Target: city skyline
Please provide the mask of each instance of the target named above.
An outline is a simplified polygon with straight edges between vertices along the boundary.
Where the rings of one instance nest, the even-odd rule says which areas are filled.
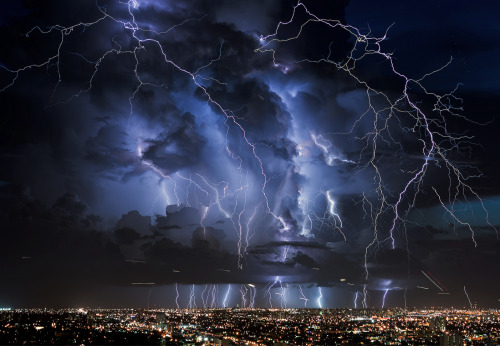
[[[181,344],[186,343],[220,345],[230,345],[235,343],[256,344],[305,344],[309,345],[346,343],[351,344],[362,344],[367,343],[404,345],[486,344],[498,342],[500,337],[498,327],[499,317],[497,309],[474,310],[448,309],[421,309],[415,310],[393,309],[203,309],[180,310],[163,309],[78,309],[19,309],[8,311],[0,311],[0,343],[22,343],[29,341],[44,344],[67,344],[83,342],[93,344]]]

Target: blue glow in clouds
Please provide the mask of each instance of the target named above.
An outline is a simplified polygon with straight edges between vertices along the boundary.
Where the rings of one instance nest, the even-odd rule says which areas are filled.
[[[45,48],[43,57],[17,45],[22,57],[2,56],[0,94],[27,95],[34,88],[25,84],[32,77],[37,85],[47,83],[38,94],[33,93],[28,106],[45,103],[53,114],[39,122],[55,128],[23,144],[9,158],[13,168],[8,181],[20,176],[53,206],[48,215],[62,215],[60,225],[75,219],[82,230],[97,219],[94,214],[104,215],[106,234],[124,260],[139,261],[155,280],[175,287],[175,306],[180,307],[179,296],[189,297],[187,307],[194,310],[198,293],[204,307],[229,306],[231,284],[240,285],[241,306],[306,306],[310,296],[321,309],[334,290],[342,290],[357,308],[359,292],[363,292],[362,306],[367,308],[369,292],[384,290],[382,308],[389,289],[382,283],[390,278],[406,289],[426,281],[429,253],[413,251],[412,238],[431,243],[450,239],[449,224],[459,238],[469,238],[475,246],[495,233],[496,216],[487,213],[498,204],[497,200],[483,201],[471,182],[482,174],[459,157],[471,151],[472,136],[454,122],[466,121],[458,88],[437,94],[428,83],[453,64],[445,61],[421,75],[401,69],[397,54],[384,48],[391,31],[371,32],[345,22],[345,7],[322,4],[309,8],[303,3],[252,3],[170,2],[150,0],[98,1],[96,6],[85,5],[89,17],[67,24],[67,18],[53,18],[52,26],[31,26],[23,39]],[[36,130],[16,131],[27,138],[37,134]],[[39,184],[38,172],[49,179],[45,187]],[[252,15],[252,21],[237,12],[243,8]],[[224,294],[218,291],[218,284],[228,285]],[[50,4],[43,10],[56,16]],[[21,114],[38,113],[27,107]],[[33,148],[48,138],[50,143]],[[75,195],[57,198],[68,191]],[[317,6],[326,12],[313,13]]]

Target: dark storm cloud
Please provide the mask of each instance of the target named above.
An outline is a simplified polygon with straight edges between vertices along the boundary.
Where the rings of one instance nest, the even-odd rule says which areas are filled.
[[[64,52],[73,63],[81,65],[83,69],[70,69],[62,71],[63,80],[56,90],[56,100],[64,101],[79,90],[84,90],[91,85],[80,85],[92,76],[92,87],[89,92],[91,103],[95,108],[83,108],[80,117],[86,131],[72,127],[76,124],[74,114],[70,120],[54,121],[52,126],[47,126],[47,136],[54,134],[67,134],[47,149],[57,151],[54,164],[47,167],[47,173],[53,175],[63,167],[72,164],[64,171],[66,187],[70,187],[90,200],[100,187],[91,188],[84,182],[90,174],[99,173],[99,180],[103,178],[120,180],[145,171],[134,152],[134,140],[130,127],[122,123],[115,113],[120,113],[126,118],[130,93],[137,85],[133,71],[133,60],[130,54],[113,52],[100,63],[98,72],[93,76],[96,67],[94,63],[101,54],[111,48],[124,51],[131,48],[130,34],[119,33],[110,43],[95,45],[96,40],[101,41],[103,32],[114,32],[119,25],[104,23],[100,31],[89,28],[89,35],[81,35],[86,41],[66,40]],[[191,30],[176,29],[165,35],[169,41],[169,56],[181,66],[194,71],[218,56],[220,47],[213,42],[223,42],[220,61],[216,61],[212,66],[200,71],[200,76],[220,80],[229,86],[217,93],[217,83],[212,83],[208,91],[221,101],[224,107],[234,109],[244,107],[237,113],[245,118],[244,123],[254,141],[264,140],[271,144],[276,151],[275,155],[288,159],[293,150],[287,143],[288,157],[280,144],[286,142],[288,116],[278,97],[269,92],[268,87],[254,79],[241,79],[240,76],[252,70],[261,58],[253,53],[254,39],[223,23],[210,24],[209,18],[203,18],[204,30],[193,35]],[[200,157],[206,139],[193,129],[192,117],[179,111],[170,95],[145,86],[138,91],[132,101],[135,112],[153,128],[164,127],[167,132],[143,138],[147,147],[144,153],[144,159],[152,162],[167,172],[203,164],[204,157]],[[185,92],[187,79],[160,58],[160,54],[146,54],[139,52],[138,56],[141,66],[141,80],[164,85],[168,88]],[[142,14],[152,10],[157,17],[150,20],[167,27],[179,23],[173,18],[190,18],[206,11],[201,3],[196,3],[192,6],[158,6],[154,1],[141,8],[138,18],[140,23]],[[96,125],[84,119],[88,113],[96,114],[95,109],[103,115],[97,119],[107,119],[105,124],[96,130]],[[56,19],[58,11],[51,12],[49,7],[39,6],[34,11],[41,17],[47,17],[50,12]],[[52,107],[50,113],[64,113],[66,107]],[[145,42],[148,50],[157,51],[159,47]],[[199,23],[199,19],[186,23],[187,28]],[[90,5],[80,12],[93,14]],[[25,114],[35,114],[35,104],[33,109],[25,110]],[[82,77],[75,75],[71,71],[81,71]],[[28,136],[32,141],[41,135]],[[65,113],[57,117],[69,118]],[[49,161],[43,157],[45,167]],[[28,133],[30,129],[26,127],[23,132]],[[161,76],[155,80],[150,76]],[[276,135],[282,137],[275,140]],[[84,188],[77,187],[84,184]]]
[[[368,109],[365,89],[331,64],[297,63],[301,59],[315,60],[327,57],[342,64],[354,42],[344,30],[326,31],[321,22],[305,26],[300,39],[275,44],[277,68],[270,53],[256,53],[260,35],[273,33],[278,22],[290,19],[295,1],[191,1],[175,2],[144,0],[133,11],[138,25],[147,31],[124,30],[123,23],[107,20],[93,26],[75,28],[61,47],[60,80],[54,64],[22,73],[14,85],[0,94],[4,120],[0,127],[1,193],[2,255],[5,278],[26,285],[30,279],[48,289],[45,277],[58,283],[89,287],[100,284],[124,286],[136,281],[168,283],[254,283],[264,285],[281,275],[291,282],[347,288],[339,279],[346,278],[359,291],[363,284],[374,291],[396,286],[411,289],[416,283],[430,284],[420,271],[428,269],[456,288],[462,285],[456,274],[467,268],[467,279],[480,281],[492,275],[497,242],[481,225],[476,237],[482,248],[473,250],[465,228],[445,229],[429,221],[427,227],[396,228],[397,249],[384,249],[387,242],[368,251],[369,279],[364,276],[365,247],[374,240],[374,225],[365,211],[377,197],[371,165],[373,142],[357,140],[373,129],[375,118],[370,110],[347,136],[355,120]],[[38,29],[23,37],[36,24],[44,31],[52,24],[68,25],[96,20],[101,15],[94,3],[55,1],[48,3],[12,3],[0,18],[0,33],[5,41],[0,63],[9,69],[42,62],[57,49],[61,32],[42,35]],[[410,25],[392,36],[384,51],[395,51],[397,65],[413,74],[432,71],[444,61],[429,59],[428,51],[440,58],[460,50],[459,58],[479,69],[477,54],[496,54],[496,38],[460,25],[452,25],[453,38],[431,28],[422,31],[415,16]],[[374,159],[384,177],[389,199],[395,198],[425,158],[407,120],[389,122]],[[358,68],[371,87],[379,87],[392,101],[403,80],[389,77],[388,63],[372,59]],[[345,23],[347,1],[323,2],[306,1],[310,12]],[[483,120],[497,113],[492,98],[476,97],[472,107]],[[278,38],[294,36],[307,16],[302,6],[296,12],[297,22],[281,27]],[[131,20],[127,8],[114,1],[97,2],[119,20]],[[392,209],[380,218],[379,239],[387,238],[392,216]],[[328,214],[330,190],[343,223],[342,233],[332,225],[341,221]],[[416,207],[436,204],[435,196],[423,191]],[[494,178],[496,161],[484,153],[481,160]],[[447,176],[426,177],[425,184],[441,187]],[[483,131],[490,133],[488,147],[493,147],[496,130],[493,125]],[[374,108],[388,107],[383,98],[372,97]],[[1,69],[0,78],[3,86],[13,76]],[[143,40],[159,38],[160,44],[144,40],[139,47],[133,35]],[[373,10],[362,13],[380,15],[379,5],[370,5]],[[468,158],[456,154],[456,162],[466,166]],[[411,90],[424,105],[423,90]],[[444,162],[434,159],[431,176]],[[206,93],[192,82],[200,83],[216,103],[209,102]],[[424,36],[414,44],[408,44],[408,37]],[[390,119],[388,110],[379,119]],[[414,201],[403,199],[403,208]],[[484,85],[497,85],[489,78]],[[321,134],[323,142],[313,143]],[[421,106],[429,111],[433,104]]]
[[[302,266],[310,268],[314,268],[318,266],[318,263],[312,258],[306,254],[302,252],[298,251],[296,255],[294,256],[292,260],[298,264],[302,265]]]
[[[298,250],[294,255],[284,260],[261,260],[262,263],[268,266],[276,266],[276,270],[282,272],[286,272],[287,268],[294,268],[294,272],[296,275],[298,271],[304,271],[299,266],[309,269],[317,268],[320,266],[313,258],[306,254]]]
[[[128,245],[133,244],[136,240],[140,239],[140,235],[138,232],[131,228],[125,227],[121,228],[117,228],[115,231],[115,236],[119,244],[124,244]]]
[[[194,116],[186,112],[182,117],[182,125],[177,128],[173,128],[170,133],[164,133],[160,134],[159,138],[147,140],[145,144],[147,147],[143,152],[143,159],[150,161],[158,167],[162,168],[168,173],[175,172],[180,169],[193,166],[202,160],[201,151],[204,145],[205,139],[201,137],[193,130],[194,124]]]
[[[13,287],[18,287],[25,294],[29,295],[30,288],[33,283],[38,287],[56,287],[61,284],[65,283],[71,286],[77,283],[85,284],[109,281],[109,273],[116,269],[116,264],[121,258],[118,247],[110,241],[106,234],[98,230],[100,218],[88,213],[88,208],[76,195],[67,194],[58,199],[52,207],[48,208],[25,192],[12,196],[9,200],[9,207],[4,207],[1,216],[3,239],[1,247],[2,259],[2,272],[8,284],[3,286],[2,290],[7,291]]]
[[[85,149],[86,153],[85,158],[91,163],[95,165],[97,169],[104,171],[112,171],[116,168],[125,168],[129,165],[135,164],[137,160],[126,148],[128,137],[123,128],[115,125],[103,125],[98,131],[96,135],[88,138],[85,144]]]
[[[199,212],[197,209],[190,207],[180,207],[170,206],[166,208],[167,217],[161,216],[157,217],[157,221],[160,227],[175,224],[182,224],[184,225],[187,220],[192,224],[198,224],[200,217]]]
[[[8,186],[4,194],[9,196],[12,207],[3,209],[3,221],[4,229],[10,230],[6,235],[10,246],[1,251],[6,262],[16,266],[21,256],[28,256],[32,258],[33,267],[22,265],[26,276],[45,265],[51,265],[51,278],[66,277],[67,264],[78,271],[83,270],[78,277],[73,278],[74,283],[80,283],[84,281],[86,285],[100,284],[104,282],[119,284],[128,282],[138,276],[160,283],[168,283],[177,278],[164,275],[165,271],[175,269],[183,273],[177,276],[187,282],[193,274],[198,282],[223,282],[228,279],[221,274],[214,275],[218,268],[232,267],[236,260],[234,256],[220,249],[219,240],[224,238],[223,232],[209,227],[205,229],[199,227],[193,231],[190,246],[182,245],[164,237],[150,241],[142,241],[150,231],[150,218],[134,211],[122,216],[117,223],[113,234],[99,230],[99,218],[92,215],[85,204],[75,194],[68,194],[61,197],[51,208],[47,208],[31,197],[26,189]],[[143,260],[148,263],[140,267],[130,267],[124,260],[131,257],[125,255],[130,249],[121,247],[140,243],[144,255]],[[309,269],[319,265],[313,258],[299,250],[287,263],[275,265],[288,267],[298,265]],[[273,268],[266,266],[266,260],[256,262],[249,259],[249,267],[260,267],[261,275],[269,271],[268,277],[272,276]],[[322,246],[306,243],[275,243],[275,248],[284,245],[305,248],[312,248],[326,249]],[[17,237],[21,237],[26,240],[20,243]],[[92,268],[93,272],[92,276],[86,271]],[[10,271],[5,275],[15,275]],[[59,264],[55,265],[56,257]],[[98,262],[104,266],[98,267]]]
[[[48,208],[30,196],[26,188],[7,185],[2,188],[3,202],[8,199],[10,207],[2,208],[1,220],[4,237],[2,248],[2,265],[5,280],[11,284],[22,283],[28,278],[38,284],[50,279],[55,286],[65,282],[86,287],[104,284],[127,284],[132,281],[142,279],[159,283],[186,282],[192,281],[199,282],[223,283],[227,280],[245,280],[236,276],[217,272],[219,268],[233,268],[237,258],[220,248],[219,241],[225,237],[223,231],[208,227],[204,229],[199,227],[192,232],[191,243],[188,247],[162,236],[156,239],[150,239],[150,218],[133,211],[123,216],[117,223],[113,232],[101,230],[100,218],[90,214],[86,205],[75,194],[67,194],[58,199],[54,206]],[[142,250],[142,257],[131,257],[141,259],[141,266],[132,265],[124,260],[130,259],[131,246]],[[295,262],[308,266],[315,261],[300,252]],[[260,270],[269,270],[261,264],[255,263],[250,266],[260,266]],[[179,275],[173,276],[172,269],[179,271]],[[30,257],[30,262],[23,261],[22,257]],[[68,277],[69,270],[77,274]],[[21,279],[16,275],[23,273]]]
[[[145,216],[141,215],[138,211],[134,210],[129,212],[121,217],[116,224],[115,228],[127,228],[132,229],[136,231],[140,234],[146,234],[150,231],[151,225],[151,216]]]

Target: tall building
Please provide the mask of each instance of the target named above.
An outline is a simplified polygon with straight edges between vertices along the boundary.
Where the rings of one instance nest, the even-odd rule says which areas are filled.
[[[465,343],[463,337],[457,334],[444,334],[440,336],[439,341],[440,339],[440,344],[438,345],[451,346],[456,346],[461,345],[459,346],[465,345]]]
[[[430,319],[429,326],[432,331],[445,332],[446,330],[446,320],[444,317],[438,316]]]

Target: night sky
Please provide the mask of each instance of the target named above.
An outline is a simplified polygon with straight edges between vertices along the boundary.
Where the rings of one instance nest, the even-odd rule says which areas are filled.
[[[348,307],[463,306],[500,307],[500,201],[498,129],[500,81],[500,6],[497,1],[376,1],[354,0],[308,1],[161,0],[33,1],[7,1],[0,12],[0,107],[0,307],[158,306]]]

